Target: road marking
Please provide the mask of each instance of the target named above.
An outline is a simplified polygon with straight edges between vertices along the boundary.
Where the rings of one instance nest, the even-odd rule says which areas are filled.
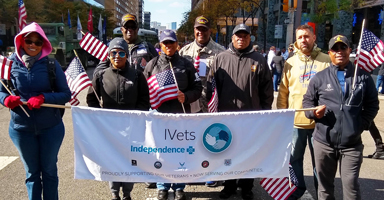
[[[15,156],[0,156],[0,170],[1,170],[14,161],[19,157]]]

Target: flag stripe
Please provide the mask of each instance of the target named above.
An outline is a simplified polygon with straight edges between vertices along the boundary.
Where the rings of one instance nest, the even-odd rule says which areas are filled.
[[[88,76],[85,71],[81,65],[80,61],[76,56],[72,61],[69,66],[65,72],[66,77],[69,88],[71,91],[71,99],[69,103],[73,106],[75,106],[79,104],[80,103],[78,99],[76,98],[78,94],[79,93],[84,89],[90,86],[92,86],[92,84]]]
[[[355,64],[363,69],[368,72],[370,72],[380,65],[384,62],[384,43],[371,32],[365,29],[363,31],[359,53],[356,57],[356,59]]]
[[[10,80],[10,76],[11,68],[13,61],[10,60],[5,57],[0,55],[0,68],[1,66],[0,73],[0,77],[1,79]]]
[[[108,47],[99,40],[93,36],[89,33],[86,33],[79,43],[80,43],[80,46],[86,51],[100,60],[103,61],[107,58],[108,54],[108,50],[107,52]]]
[[[171,70],[167,70],[160,73],[153,75],[147,79],[147,80],[149,91],[151,108],[156,109],[161,106],[162,103],[169,100],[176,99],[178,95],[177,92],[178,90],[173,77],[172,72]]]

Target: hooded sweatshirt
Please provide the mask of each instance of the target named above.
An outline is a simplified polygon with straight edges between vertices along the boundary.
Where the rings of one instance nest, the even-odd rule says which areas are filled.
[[[321,52],[320,48],[315,44],[311,53],[310,56],[305,55],[298,47],[295,41],[295,55],[291,57],[285,62],[283,71],[282,78],[277,99],[277,109],[302,109],[302,103],[303,97],[307,90],[308,85],[311,78],[315,76],[318,72],[328,67],[331,61],[328,55]],[[295,112],[294,127],[302,129],[312,129],[316,126],[314,120],[306,118],[305,113],[303,112]]]
[[[69,101],[71,97],[71,93],[68,87],[65,75],[57,61],[55,63],[55,71],[56,75],[55,90],[53,93],[50,83],[47,64],[48,64],[48,56],[51,52],[52,48],[50,43],[41,27],[36,23],[33,22],[22,30],[15,38],[15,46],[16,52],[9,57],[13,62],[11,70],[11,80],[13,85],[21,97],[21,101],[26,102],[32,97],[41,95],[44,95],[44,103],[55,104],[60,104],[62,105]],[[42,107],[39,109],[35,109],[29,110],[27,106],[23,106],[30,116],[28,118],[19,106],[11,110],[11,121],[10,125],[14,130],[29,131],[37,131],[50,128],[62,122],[61,114],[58,108]],[[40,56],[28,69],[22,59],[22,45],[25,34],[35,32],[41,36],[43,40],[43,44]],[[0,87],[0,103],[4,105],[4,100],[10,95],[2,84]]]

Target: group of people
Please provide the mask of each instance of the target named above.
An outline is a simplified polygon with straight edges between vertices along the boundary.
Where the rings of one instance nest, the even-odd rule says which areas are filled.
[[[208,103],[212,96],[212,92],[216,88],[218,99],[217,112],[232,112],[266,110],[272,109],[273,93],[278,77],[272,79],[272,74],[282,76],[278,92],[277,109],[288,109],[315,108],[309,111],[295,113],[290,162],[298,178],[297,189],[288,199],[299,199],[306,190],[303,172],[304,151],[308,142],[311,153],[315,185],[319,199],[334,199],[334,178],[339,162],[345,199],[361,199],[358,180],[362,159],[363,146],[361,136],[362,130],[368,130],[379,109],[379,104],[377,91],[370,75],[359,68],[355,68],[349,60],[350,44],[345,36],[337,35],[330,40],[328,55],[322,53],[316,45],[316,36],[311,26],[305,25],[299,26],[296,30],[295,54],[291,54],[293,47],[289,47],[290,53],[266,58],[252,47],[250,28],[244,24],[237,25],[232,32],[231,42],[227,50],[211,39],[211,21],[204,16],[197,17],[194,26],[195,40],[178,51],[177,35],[171,30],[164,30],[160,36],[161,54],[150,44],[139,39],[137,17],[131,14],[125,14],[121,20],[123,38],[115,38],[109,43],[107,60],[99,63],[94,72],[92,85],[87,94],[87,104],[91,107],[127,110],[141,110],[145,111],[150,109],[149,91],[146,79],[156,74],[171,70],[178,86],[177,98],[162,103],[156,110],[163,113],[192,113],[208,112]],[[64,75],[59,64],[55,61],[55,70],[56,74],[54,86],[50,83],[47,55],[53,50],[40,25],[33,23],[24,28],[15,38],[15,52],[10,58],[13,62],[10,82],[14,89],[10,95],[4,86],[0,86],[0,103],[11,109],[12,118],[9,127],[9,135],[19,152],[27,174],[26,183],[29,199],[58,199],[57,155],[64,136],[64,127],[59,108],[40,107],[42,103],[63,104],[70,100],[71,94]],[[219,195],[220,199],[227,199],[236,194],[237,188],[241,188],[241,197],[246,200],[255,198],[252,191],[254,179],[240,179],[238,180],[226,180]],[[169,188],[175,190],[175,200],[185,200],[184,183],[156,183],[158,200],[167,200]],[[120,199],[120,187],[123,191],[122,199],[129,200],[134,183],[109,182],[112,199]],[[269,60],[278,63],[280,70],[272,71]],[[27,101],[27,114],[22,109],[22,101]],[[216,184],[215,180],[205,183],[211,186]],[[379,143],[383,147],[381,137]],[[197,61],[202,64],[194,65]]]

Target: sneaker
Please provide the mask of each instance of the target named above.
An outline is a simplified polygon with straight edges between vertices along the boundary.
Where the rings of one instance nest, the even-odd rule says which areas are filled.
[[[214,181],[210,181],[206,182],[205,186],[210,187],[216,187],[218,184],[218,182]]]
[[[132,200],[130,196],[126,196],[128,197],[123,197],[123,199],[121,200]]]
[[[379,151],[378,153],[377,150],[374,154],[373,156],[372,154],[372,158],[375,159],[384,159],[384,151]]]
[[[186,200],[186,198],[185,194],[183,190],[176,190],[175,195],[175,200]]]
[[[167,200],[168,198],[168,191],[166,190],[159,190],[158,192],[157,199],[160,200]]]
[[[252,200],[254,196],[253,192],[250,190],[246,191],[242,191],[242,194],[241,195],[244,200]]]
[[[156,183],[145,182],[144,184],[146,185],[146,188],[157,188],[157,187]]]
[[[233,195],[236,194],[236,191],[231,191],[224,188],[219,194],[219,198],[223,199],[227,199]]]

